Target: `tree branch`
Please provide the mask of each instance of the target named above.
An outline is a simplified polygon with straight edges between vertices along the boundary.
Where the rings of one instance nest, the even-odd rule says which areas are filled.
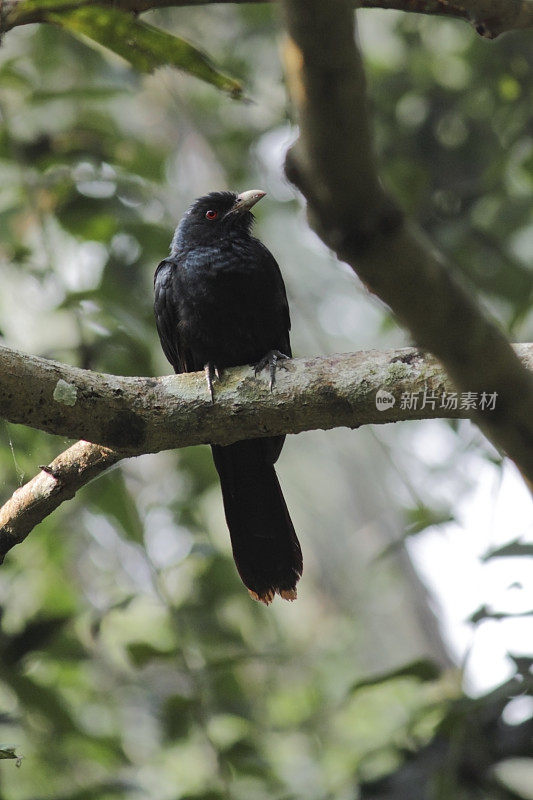
[[[481,391],[486,385],[498,393],[499,406],[497,414],[477,420],[488,437],[512,458],[533,486],[533,376],[526,370],[494,321],[490,320],[416,227],[408,223],[381,186],[376,167],[367,110],[364,70],[354,36],[354,15],[347,0],[283,0],[290,40],[287,46],[287,72],[300,123],[300,138],[287,157],[287,175],[307,197],[309,222],[321,237],[393,311],[412,334],[417,344],[437,356],[460,391]]]
[[[488,38],[494,38],[506,31],[533,27],[533,0],[462,0],[458,3],[451,0],[360,0],[351,0],[350,5],[356,7],[400,10],[406,12],[455,17],[470,22],[481,36]],[[48,15],[89,5],[109,6],[136,14],[159,8],[193,6],[214,4],[214,0],[98,0],[98,4],[91,0],[47,0],[46,4],[39,0],[0,0],[0,32],[6,32],[17,26],[33,23],[43,23],[48,21]],[[215,0],[219,4],[235,4],[269,2],[274,0]]]
[[[498,414],[499,398],[494,398],[494,410],[481,410],[483,399],[456,395],[441,366],[433,358],[411,348],[379,352],[364,352],[289,362],[289,371],[280,370],[275,390],[269,393],[266,377],[255,379],[250,367],[230,369],[216,388],[215,405],[211,404],[203,373],[154,378],[124,378],[94,373],[0,348],[0,369],[4,390],[0,399],[0,412],[6,419],[65,436],[85,435],[89,430],[96,441],[108,441],[111,432],[116,449],[79,440],[15,493],[0,510],[0,563],[6,553],[64,501],[73,497],[77,490],[125,456],[211,441],[227,443],[238,439],[307,430],[419,419],[468,417],[473,401],[484,418]],[[515,346],[526,368],[533,370],[533,343]],[[390,393],[396,402],[379,410],[376,406],[376,394],[380,389]],[[484,390],[490,395],[492,387],[487,385]]]
[[[428,392],[440,394],[455,391],[436,359],[409,348],[385,351],[372,351],[288,361],[286,369],[278,369],[276,388],[270,393],[266,376],[254,377],[253,369],[247,366],[227,369],[221,382],[215,382],[215,404],[211,403],[203,372],[152,378],[122,377],[92,372],[0,347],[0,372],[3,390],[0,396],[0,417],[54,434],[93,442],[128,456],[210,442],[225,444],[244,439],[344,426],[354,428],[364,425],[414,419],[465,417],[472,416],[473,410],[423,406],[420,397],[417,407],[400,408],[401,395]],[[507,418],[506,391],[499,397],[499,375],[490,364],[474,375],[473,383],[460,391],[492,394],[498,392],[496,408],[480,415],[487,423],[494,419],[499,424]],[[513,361],[523,358],[525,375],[530,376],[526,368],[533,369],[533,344],[517,345],[518,357],[509,347]],[[384,410],[376,409],[376,391],[382,388],[394,394],[396,405]]]
[[[114,464],[121,458],[120,454],[107,448],[83,441],[79,441],[61,454],[49,465],[41,469],[37,476],[14,492],[12,496],[0,509],[0,565],[7,552],[14,546],[25,539],[34,527],[57,508],[63,502],[72,498],[77,490]]]

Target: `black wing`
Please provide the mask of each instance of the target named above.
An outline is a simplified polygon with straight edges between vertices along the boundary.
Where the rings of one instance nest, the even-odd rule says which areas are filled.
[[[283,331],[282,341],[277,345],[278,349],[286,355],[292,357],[289,334],[291,327],[290,315],[285,286],[279,265],[273,255],[261,241],[256,239],[261,254],[261,258],[267,270],[272,277],[276,294],[276,307],[279,309]]]
[[[189,372],[187,354],[185,349],[180,341],[179,330],[180,325],[178,300],[176,296],[173,272],[176,267],[175,261],[171,258],[167,258],[158,265],[154,278],[154,310],[157,328],[162,348],[166,357],[173,367],[176,373]]]

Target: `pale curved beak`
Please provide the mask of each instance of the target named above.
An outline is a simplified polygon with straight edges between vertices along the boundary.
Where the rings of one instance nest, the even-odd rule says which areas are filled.
[[[231,211],[234,212],[241,212],[248,211],[260,200],[266,195],[266,192],[258,189],[253,189],[240,193],[237,197],[236,201]]]

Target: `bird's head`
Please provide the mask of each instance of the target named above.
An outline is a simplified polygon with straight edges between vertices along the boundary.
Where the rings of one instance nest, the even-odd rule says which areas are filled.
[[[253,189],[238,194],[230,192],[213,192],[197,199],[189,208],[182,218],[177,228],[172,242],[171,251],[175,252],[185,247],[193,245],[208,245],[230,235],[234,232],[249,233],[254,218],[250,210],[266,193],[261,190]]]

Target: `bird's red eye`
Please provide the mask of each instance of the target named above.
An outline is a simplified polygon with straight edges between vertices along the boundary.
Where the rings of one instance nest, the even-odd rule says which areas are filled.
[[[208,210],[205,215],[206,218],[210,220],[211,220],[215,219],[218,215],[218,212],[214,210]]]

